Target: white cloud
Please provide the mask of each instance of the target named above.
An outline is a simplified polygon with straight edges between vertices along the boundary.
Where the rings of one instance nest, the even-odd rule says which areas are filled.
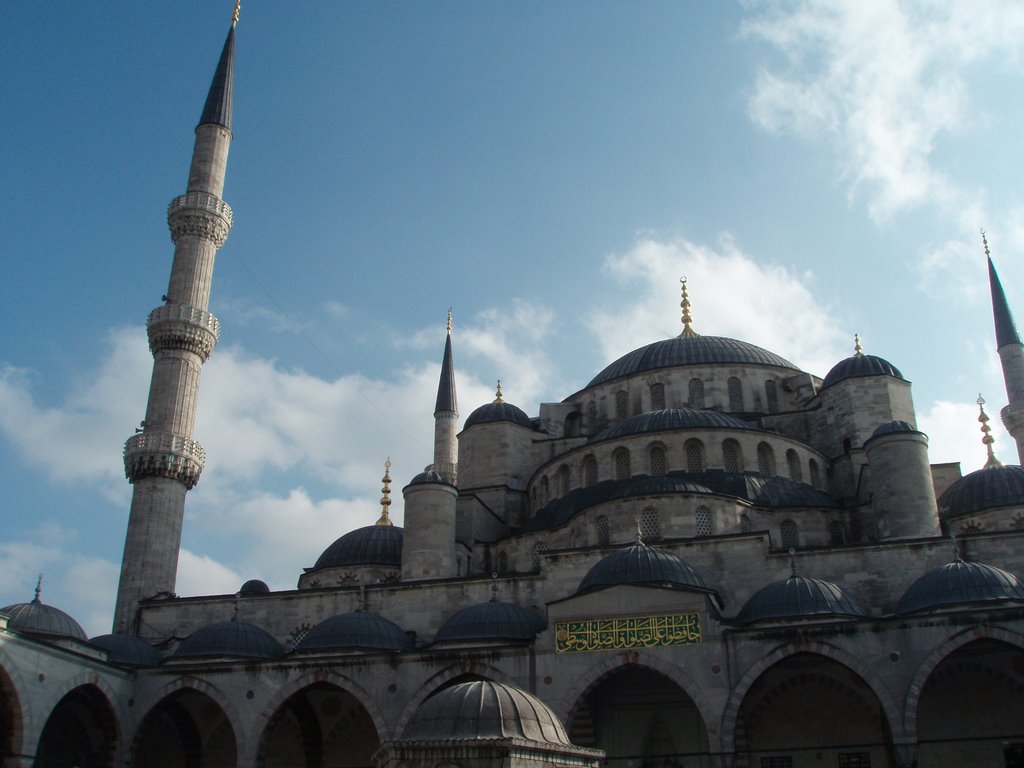
[[[237,592],[244,580],[236,571],[208,556],[198,555],[183,547],[179,553],[179,557],[175,592],[181,596],[200,595],[232,594]],[[225,620],[231,617],[225,616]]]

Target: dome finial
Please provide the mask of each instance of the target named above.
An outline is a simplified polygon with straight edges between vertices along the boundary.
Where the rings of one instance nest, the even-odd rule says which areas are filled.
[[[990,259],[991,257],[989,246],[987,242],[987,238],[985,230],[981,227],[980,232],[983,242],[983,246],[986,257]]]
[[[994,439],[990,434],[991,429],[988,425],[990,418],[984,410],[983,406],[986,402],[980,393],[977,402],[979,409],[979,414],[978,421],[982,424],[981,429],[983,436],[982,441],[987,450],[987,459],[984,467],[985,469],[1001,467],[1002,463],[998,460],[994,453],[993,447]]]
[[[502,395],[501,379],[497,380],[496,394],[495,398],[494,403],[503,403],[504,401]]]
[[[684,276],[680,278],[681,288],[681,299],[680,306],[682,310],[682,318],[683,329],[679,336],[681,338],[688,338],[698,336],[692,329],[692,316],[690,310],[691,306],[688,295],[687,282],[687,278]]]
[[[855,342],[854,349],[855,355],[859,356],[863,356],[863,349],[859,335],[860,334],[855,333]]]
[[[232,20],[232,27],[236,26],[238,21],[240,10],[241,0],[236,0],[233,13]]]
[[[240,607],[241,591],[234,593],[234,602],[233,613],[230,621],[237,621],[240,611]]]
[[[40,597],[41,593],[41,587],[43,576],[41,573],[38,575],[33,602],[40,603],[41,601]]]
[[[452,332],[452,309],[453,308],[449,307],[447,318],[447,334],[450,336]]]
[[[382,489],[382,496],[380,500],[381,506],[381,514],[379,518],[376,522],[376,526],[392,526],[393,524],[389,517],[388,509],[391,503],[390,494],[390,483],[391,483],[390,470],[391,464],[389,456],[385,463],[385,473],[382,479],[383,486]]]

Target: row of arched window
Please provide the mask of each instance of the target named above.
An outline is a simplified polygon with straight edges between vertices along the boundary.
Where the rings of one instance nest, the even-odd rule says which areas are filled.
[[[736,376],[727,379],[728,412],[742,413],[747,410],[746,398],[743,382]],[[686,406],[692,409],[703,409],[707,407],[705,396],[705,381],[697,377],[689,379]],[[648,385],[651,411],[666,409],[666,388],[664,383],[655,382]],[[615,392],[614,407],[614,420],[621,420],[629,417],[629,390],[622,389]],[[778,390],[775,380],[769,379],[764,382],[764,397],[768,413],[777,413],[779,406]],[[597,403],[592,400],[587,403],[586,414],[588,424],[592,430],[598,426]]]

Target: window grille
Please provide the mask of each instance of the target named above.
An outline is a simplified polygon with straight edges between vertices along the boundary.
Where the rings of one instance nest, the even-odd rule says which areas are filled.
[[[665,409],[665,387],[663,383],[655,383],[650,385],[651,410],[661,410]]]
[[[802,470],[799,458],[795,450],[788,449],[786,455],[790,479],[798,483],[802,482]]]
[[[728,472],[742,472],[742,465],[740,459],[740,454],[739,445],[735,440],[729,439],[723,442],[722,448],[724,469]]]
[[[799,542],[798,527],[794,521],[787,519],[782,522],[780,527],[781,537],[781,544],[784,549],[798,548]]]
[[[729,410],[735,412],[741,412],[745,410],[744,403],[744,398],[742,385],[739,379],[735,377],[730,377],[727,384],[729,403]]]
[[[834,545],[842,545],[846,543],[846,531],[842,521],[834,520],[830,523],[829,527],[831,542]]]
[[[648,509],[641,512],[639,520],[639,526],[640,534],[644,541],[656,541],[661,539],[660,523],[657,511],[652,509]]]
[[[702,505],[696,508],[695,523],[696,535],[699,537],[710,536],[712,533],[712,513],[709,507]]]
[[[691,439],[686,442],[685,446],[685,450],[687,465],[687,471],[692,472],[702,472],[705,468],[705,461],[704,446],[699,440]]]
[[[536,542],[532,548],[532,563],[534,571],[539,571],[541,566],[542,557],[546,550],[546,545],[542,542]]]
[[[597,407],[595,401],[588,401],[586,408],[586,426],[588,430],[592,431],[596,429],[597,421]]]
[[[615,400],[616,419],[624,419],[628,414],[628,395],[625,390],[621,390],[616,393]]]
[[[665,450],[664,446],[656,445],[651,447],[650,452],[650,474],[654,476],[666,475],[667,467]]]
[[[597,538],[597,544],[601,546],[607,546],[610,542],[610,525],[607,517],[602,515],[597,518],[595,523]]]
[[[695,409],[702,409],[705,407],[704,382],[700,379],[694,378],[689,381],[689,407]]]
[[[570,472],[568,466],[562,465],[558,471],[558,491],[560,496],[563,496],[569,493],[570,487]]]
[[[767,405],[769,413],[776,413],[778,410],[778,396],[776,382],[773,380],[767,380],[765,383],[765,388]]]
[[[620,480],[629,479],[631,475],[630,456],[628,449],[620,448],[615,451],[613,458],[615,479]]]
[[[499,553],[497,560],[497,570],[499,574],[508,574],[508,558],[507,553],[503,551]]]
[[[758,469],[761,474],[768,477],[775,475],[775,467],[774,454],[772,448],[766,443],[761,442],[758,446],[757,451],[758,465]]]
[[[746,514],[740,515],[740,531],[744,533],[749,533],[752,529],[752,524],[750,518]]]
[[[864,752],[856,753],[840,753],[838,756],[838,768],[871,768],[870,753]]]
[[[591,487],[597,483],[597,462],[593,456],[587,456],[583,462],[583,473],[582,483],[584,487]]]

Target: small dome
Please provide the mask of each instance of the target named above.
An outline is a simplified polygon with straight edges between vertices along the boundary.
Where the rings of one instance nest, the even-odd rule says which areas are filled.
[[[494,422],[510,422],[528,428],[533,429],[532,421],[526,413],[516,406],[506,402],[492,402],[479,407],[471,413],[464,423],[464,430],[475,425]]]
[[[889,376],[906,381],[899,370],[885,359],[877,356],[858,353],[839,362],[826,375],[821,386],[822,391],[846,379],[876,376]]]
[[[748,498],[757,506],[773,508],[834,508],[838,506],[837,502],[826,493],[803,483],[798,483],[780,475],[765,477],[758,475],[747,475],[749,490]]]
[[[712,592],[693,568],[679,557],[663,549],[638,543],[608,555],[592,566],[581,582],[576,594],[581,594],[623,584],[640,584],[676,587],[708,593]]]
[[[882,424],[875,429],[871,436],[872,438],[890,434],[903,433],[921,433],[908,422],[901,420],[894,420]]]
[[[446,621],[434,638],[434,643],[480,640],[519,640],[532,641],[547,625],[545,619],[535,612],[511,603],[492,601],[485,603],[471,606],[461,610]]]
[[[455,685],[437,692],[421,704],[403,732],[403,741],[436,741],[490,739],[517,739],[550,744],[571,745],[565,730],[551,709],[538,698],[514,686],[486,681],[475,681]]]
[[[340,537],[323,552],[312,569],[314,571],[330,567],[345,567],[359,565],[375,565],[400,567],[403,536],[403,529],[397,526],[371,525],[354,530]]]
[[[237,620],[229,620],[201,627],[183,640],[172,656],[178,658],[222,656],[239,658],[274,659],[284,655],[285,649],[269,632],[253,624]]]
[[[90,639],[89,643],[106,651],[110,662],[127,666],[138,667],[151,667],[159,665],[162,660],[161,654],[153,647],[138,637],[124,634],[104,634]]]
[[[389,620],[369,612],[352,612],[334,616],[319,623],[310,630],[296,647],[296,651],[305,651],[343,649],[353,649],[399,651],[412,650],[414,646],[408,635],[399,627]]]
[[[269,587],[264,581],[257,579],[252,579],[245,582],[240,588],[239,593],[242,596],[250,596],[264,594],[268,594],[270,591]]]
[[[682,408],[656,411],[639,414],[622,420],[602,430],[590,438],[591,443],[625,437],[631,435],[662,431],[696,429],[735,429],[750,431],[756,429],[748,423],[726,414],[711,410]]]
[[[1024,505],[1024,468],[1015,464],[997,467],[985,468],[969,473],[952,484],[943,492],[938,501],[940,515],[944,518],[953,518],[988,509],[1011,506]]]
[[[42,603],[37,597],[30,602],[13,604],[0,609],[0,612],[8,616],[8,628],[26,635],[57,638],[61,637],[87,641],[87,635],[78,622],[62,610]]]
[[[773,583],[759,590],[744,605],[737,616],[737,622],[745,625],[763,621],[814,617],[823,618],[847,618],[864,616],[865,612],[852,597],[848,595],[838,586],[831,582],[794,575],[785,580]]]
[[[957,560],[927,573],[912,584],[900,599],[896,614],[907,614],[971,604],[1011,601],[1024,601],[1024,588],[1016,576],[999,568],[982,563]]]
[[[689,337],[677,337],[656,342],[632,351],[612,363],[590,381],[586,389],[620,378],[658,369],[683,366],[713,364],[748,364],[769,366],[797,370],[792,363],[777,355],[752,344],[724,337],[694,335]]]
[[[414,476],[408,485],[438,484],[451,485],[451,482],[434,469],[429,469]]]

